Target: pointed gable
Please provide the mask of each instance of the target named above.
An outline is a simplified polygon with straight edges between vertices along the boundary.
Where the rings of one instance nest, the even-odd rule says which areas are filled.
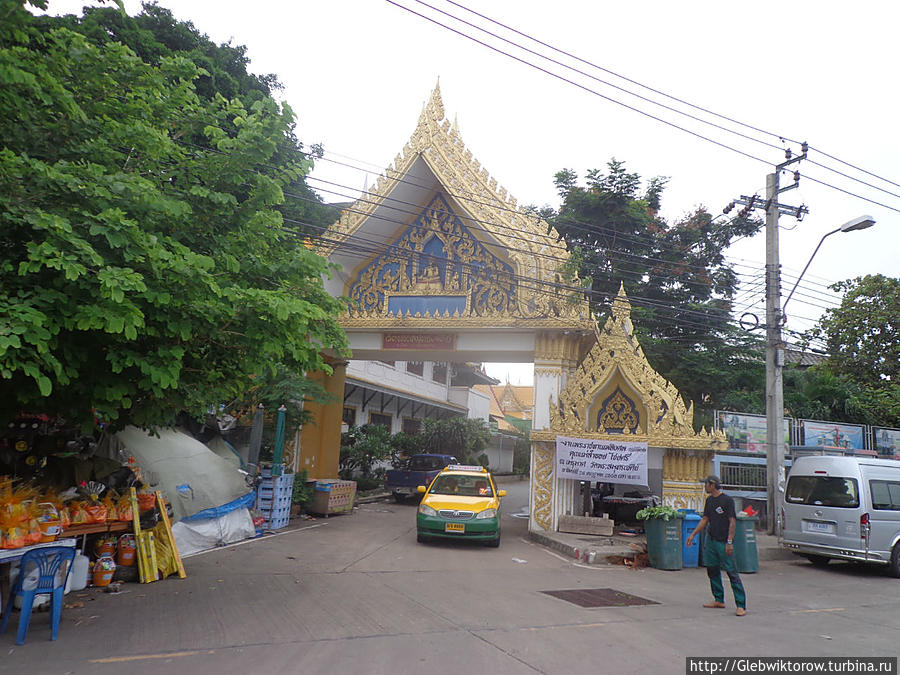
[[[487,320],[500,325],[558,326],[586,328],[590,323],[588,304],[583,297],[575,301],[559,288],[562,267],[570,255],[557,232],[537,216],[522,209],[473,157],[460,138],[457,126],[446,119],[439,86],[435,87],[421,114],[412,137],[395,160],[360,200],[343,210],[340,220],[328,229],[317,249],[344,269],[343,292],[354,301],[341,322],[345,327],[370,324],[374,320],[384,320],[384,325],[429,326],[437,319]],[[360,261],[359,250],[374,251],[370,258]]]
[[[630,303],[622,285],[613,304],[611,315],[596,333],[596,342],[568,381],[557,402],[551,402],[550,412],[551,432],[533,432],[533,439],[546,441],[558,433],[580,437],[632,436],[636,440],[647,440],[650,445],[656,447],[694,449],[712,449],[728,447],[723,432],[693,431],[693,404],[687,407],[676,387],[656,372],[648,362],[633,332]]]

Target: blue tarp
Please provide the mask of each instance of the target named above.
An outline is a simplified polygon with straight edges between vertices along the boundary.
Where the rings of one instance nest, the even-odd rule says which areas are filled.
[[[206,509],[188,517],[181,519],[186,522],[191,522],[220,517],[235,510],[242,508],[251,508],[255,501],[255,492],[251,491],[243,496],[220,506]]]

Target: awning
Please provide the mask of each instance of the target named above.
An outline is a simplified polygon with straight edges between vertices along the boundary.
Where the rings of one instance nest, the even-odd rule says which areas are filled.
[[[469,413],[466,407],[446,401],[418,395],[405,391],[355,377],[348,376],[345,381],[344,401],[354,394],[361,391],[363,408],[377,407],[382,410],[396,398],[411,402],[412,417],[423,408],[429,408],[451,412],[456,415]]]

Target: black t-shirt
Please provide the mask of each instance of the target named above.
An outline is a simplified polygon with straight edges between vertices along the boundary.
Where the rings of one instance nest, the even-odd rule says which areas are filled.
[[[727,542],[730,522],[730,518],[735,517],[735,508],[733,499],[722,492],[718,497],[709,496],[706,500],[703,514],[708,520],[707,530],[708,536],[717,541],[723,542]]]

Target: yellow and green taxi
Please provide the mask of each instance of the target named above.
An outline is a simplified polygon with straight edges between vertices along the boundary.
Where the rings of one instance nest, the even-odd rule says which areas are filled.
[[[482,466],[460,465],[449,465],[436,476],[429,486],[418,486],[418,492],[424,493],[417,512],[417,541],[422,542],[432,539],[463,539],[483,542],[489,546],[498,547],[500,543],[500,498],[506,495],[506,490],[497,490],[491,474]]]

